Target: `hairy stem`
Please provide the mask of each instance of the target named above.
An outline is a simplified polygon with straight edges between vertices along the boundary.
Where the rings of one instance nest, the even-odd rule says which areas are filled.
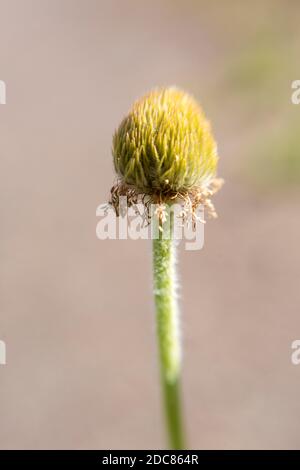
[[[176,278],[175,265],[176,247],[173,238],[173,215],[171,212],[165,223],[160,225],[161,230],[159,232],[158,238],[153,240],[153,258],[154,288],[159,354],[164,404],[170,445],[172,449],[184,449],[184,440],[181,411],[180,394],[180,380],[181,358],[179,330],[179,315],[176,294]]]

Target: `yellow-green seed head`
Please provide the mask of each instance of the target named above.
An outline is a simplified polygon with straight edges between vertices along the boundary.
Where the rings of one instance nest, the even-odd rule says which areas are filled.
[[[217,160],[217,147],[211,132],[210,125],[198,104],[190,95],[174,87],[155,90],[146,95],[136,102],[115,133],[113,140],[113,154],[115,170],[123,183],[134,188],[137,192],[147,194],[165,194],[181,192],[187,192],[197,187],[205,188],[216,174]]]

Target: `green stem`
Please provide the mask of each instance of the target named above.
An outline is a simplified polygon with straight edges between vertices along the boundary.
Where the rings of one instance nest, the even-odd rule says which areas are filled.
[[[182,423],[180,397],[180,381],[181,359],[179,329],[178,315],[179,315],[176,297],[176,287],[175,264],[176,247],[173,238],[173,213],[161,227],[164,231],[159,231],[159,237],[153,240],[153,261],[154,283],[154,294],[155,298],[159,354],[164,403],[170,445],[172,449],[184,449],[184,436]]]

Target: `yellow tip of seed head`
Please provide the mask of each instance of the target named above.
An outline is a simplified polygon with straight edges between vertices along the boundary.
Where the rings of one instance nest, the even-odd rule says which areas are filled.
[[[211,132],[210,125],[200,107],[192,96],[175,87],[154,89],[136,102],[115,133],[113,140],[113,153],[115,169],[122,182],[132,186],[142,193],[162,192],[166,190],[181,191],[189,190],[197,186],[205,185],[215,176],[218,158],[217,153],[217,147]]]
[[[115,170],[118,176],[118,182],[112,189],[112,204],[116,208],[120,195],[126,195],[132,204],[136,203],[139,198],[147,196],[148,203],[156,203],[163,204],[179,198],[184,201],[188,211],[195,212],[196,207],[200,204],[204,204],[214,217],[215,213],[210,197],[220,186],[220,180],[215,178],[217,169],[218,156],[216,143],[212,134],[210,125],[198,103],[191,95],[176,87],[154,89],[135,102],[114,134],[112,151]]]

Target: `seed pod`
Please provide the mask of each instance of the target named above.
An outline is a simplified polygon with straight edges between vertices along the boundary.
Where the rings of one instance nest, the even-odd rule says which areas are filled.
[[[124,119],[114,134],[112,150],[115,170],[119,178],[118,184],[112,189],[112,199],[114,207],[119,195],[129,195],[134,203],[139,196],[150,196],[151,202],[168,202],[176,197],[189,198],[198,204],[204,202],[213,193],[208,188],[215,179],[218,157],[216,144],[211,132],[210,125],[201,109],[193,97],[175,87],[153,90],[137,101]]]

